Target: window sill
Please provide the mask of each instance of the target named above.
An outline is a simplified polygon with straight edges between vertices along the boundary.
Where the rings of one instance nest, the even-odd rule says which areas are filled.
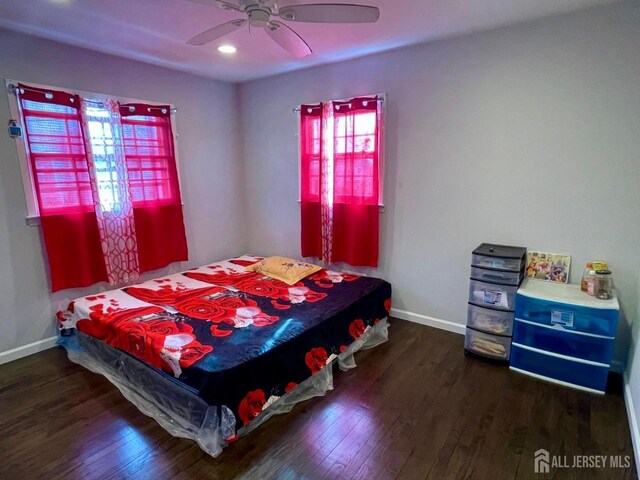
[[[33,227],[37,226],[41,224],[39,215],[30,215],[25,217],[25,224],[28,226]],[[182,202],[181,204],[184,208],[185,204],[186,203]]]
[[[381,204],[379,206],[378,204],[379,211],[380,213],[384,213],[385,209],[385,205]],[[297,202],[300,206],[302,204],[301,200],[297,200]]]

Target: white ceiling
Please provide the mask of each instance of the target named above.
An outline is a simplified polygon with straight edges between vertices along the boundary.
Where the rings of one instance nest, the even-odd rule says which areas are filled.
[[[244,28],[202,47],[186,45],[186,41],[196,34],[219,23],[242,17],[240,14],[182,0],[0,0],[0,26],[99,51],[227,81],[239,82],[320,64],[352,58],[397,47],[454,35],[489,29],[603,4],[614,3],[614,0],[290,0],[279,4],[310,3],[355,3],[375,5],[380,8],[381,16],[377,24],[332,25],[289,23],[307,42],[315,53],[299,61],[291,57],[268,37],[264,31]],[[220,54],[216,47],[223,43],[232,43],[239,51],[231,57]]]

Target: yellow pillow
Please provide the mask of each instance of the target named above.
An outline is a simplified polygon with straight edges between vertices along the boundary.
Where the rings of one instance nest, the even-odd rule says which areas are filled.
[[[294,285],[302,279],[322,269],[322,267],[293,259],[277,256],[266,258],[259,262],[245,267],[245,271],[252,271],[281,281],[289,285]]]

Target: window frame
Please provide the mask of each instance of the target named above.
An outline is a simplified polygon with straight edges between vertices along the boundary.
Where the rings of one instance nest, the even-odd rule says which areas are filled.
[[[7,94],[11,121],[15,121],[21,130],[22,136],[14,138],[15,142],[27,209],[27,213],[25,217],[25,223],[30,226],[34,226],[40,224],[40,212],[30,159],[29,147],[26,137],[21,104],[15,91],[15,87],[20,83],[26,84],[38,88],[64,91],[98,103],[106,97],[122,103],[136,103],[155,104],[163,106],[169,105],[171,110],[170,118],[173,136],[175,160],[179,187],[182,192],[182,185],[178,143],[177,122],[176,118],[177,109],[174,104],[166,102],[160,102],[108,94],[104,94],[42,84],[26,81],[19,81],[14,79],[4,78]]]
[[[377,148],[378,156],[378,205],[380,212],[384,212],[384,186],[385,158],[386,156],[385,143],[387,93],[380,93],[378,94],[373,94],[357,95],[357,97],[377,97],[379,112],[379,123],[378,127],[379,131]],[[298,156],[297,160],[298,180],[298,197],[297,202],[301,204],[302,173],[301,154],[302,154],[301,145],[301,115],[300,117],[301,104],[293,109],[296,114],[297,125],[296,129],[297,149]],[[346,102],[350,98],[336,99],[313,102],[308,102],[308,104],[321,104],[329,102]]]
[[[167,199],[168,198],[157,199],[157,201],[150,201],[146,199],[142,201],[136,200],[132,194],[131,200],[134,208],[143,207],[150,204],[157,205],[158,203],[166,205],[175,203],[175,194],[181,198],[181,187],[178,168],[177,149],[175,126],[173,115],[170,115],[171,129],[173,133],[173,137],[172,146],[175,160],[176,172],[178,177],[177,192],[173,191],[175,186],[172,181],[171,189],[173,194],[171,198]],[[125,153],[126,168],[129,173],[129,163],[126,159],[127,141],[132,139],[125,139],[125,130],[124,125],[127,119],[131,120],[132,117],[159,118],[152,115],[136,115],[132,116],[123,117],[122,130],[123,150]],[[147,122],[150,120],[143,120],[137,119],[132,122]],[[131,184],[136,182],[130,178],[129,178],[129,186],[131,189]],[[145,170],[141,165],[138,169],[141,173]],[[143,189],[144,187],[144,181],[142,181]],[[137,137],[136,139],[136,146],[137,144]],[[169,106],[172,110],[173,107]],[[166,107],[166,104],[162,105]],[[156,129],[156,126],[152,127]],[[170,165],[168,169],[171,169]]]
[[[302,197],[302,158],[303,148],[301,140],[302,136],[301,127],[301,106],[299,106],[293,109],[296,114],[297,122],[297,131],[296,135],[297,143],[297,151],[298,157],[297,161],[298,177],[298,203],[301,203]],[[321,145],[319,145],[318,164],[319,170],[321,167]],[[320,200],[320,192],[318,192],[318,203]]]

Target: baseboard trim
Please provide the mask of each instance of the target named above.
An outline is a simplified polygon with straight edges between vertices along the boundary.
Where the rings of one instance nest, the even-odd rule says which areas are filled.
[[[464,335],[465,331],[465,325],[416,313],[398,309],[392,308],[390,312],[390,315],[396,318],[448,331],[455,333]]]
[[[625,404],[627,412],[634,453],[636,468],[636,472],[640,472],[640,427],[638,423],[638,419],[635,412],[634,405],[629,382],[628,374],[625,372],[624,377],[624,394]]]
[[[610,365],[610,369],[615,372],[622,374],[625,372],[625,364],[621,361],[612,359]]]
[[[57,336],[54,336],[19,347],[0,353],[0,365],[46,350],[55,346],[57,340]]]

